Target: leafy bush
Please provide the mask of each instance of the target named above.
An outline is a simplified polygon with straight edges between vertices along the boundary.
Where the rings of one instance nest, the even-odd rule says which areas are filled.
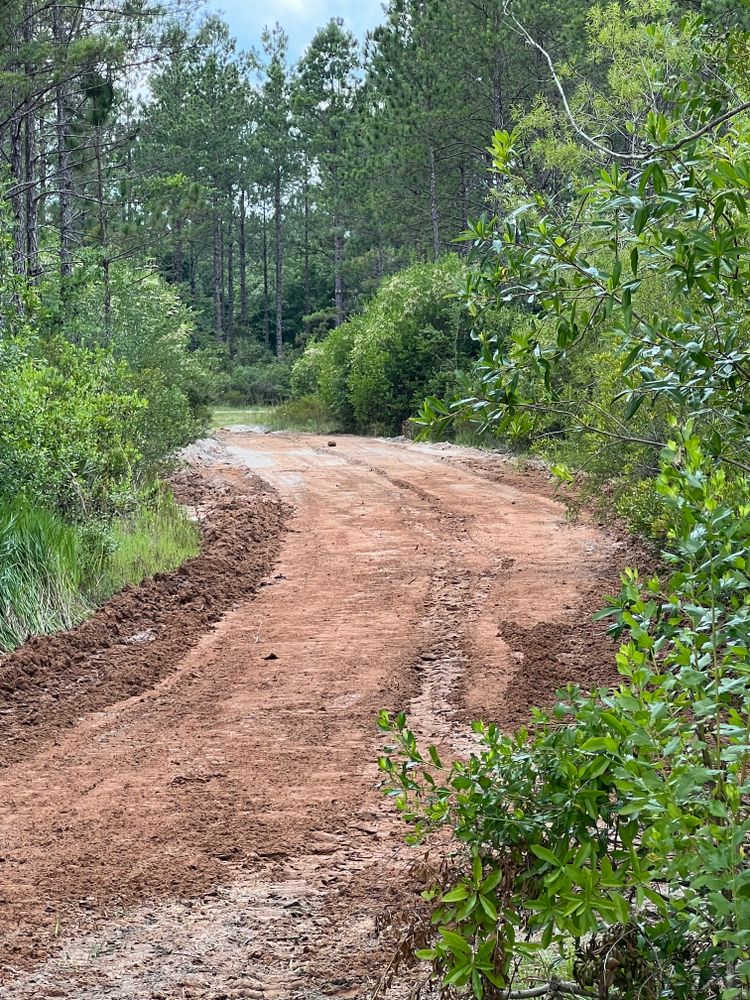
[[[437,263],[415,265],[386,280],[361,314],[330,333],[324,341],[311,344],[293,369],[292,384],[294,391],[306,394],[317,392],[342,425],[363,430],[398,431],[426,395],[445,392],[454,383],[456,370],[469,354],[469,321],[453,296],[465,274],[458,256],[448,256]]]
[[[317,433],[329,433],[341,429],[337,419],[318,396],[304,396],[300,398],[288,400],[272,410],[263,419],[264,425],[274,429],[306,431]]]
[[[433,939],[422,953],[446,987],[482,998],[502,996],[523,958],[552,945],[575,944],[574,981],[564,992],[624,999],[732,1000],[750,995],[750,726],[750,407],[750,328],[749,121],[746,105],[733,103],[745,74],[747,36],[715,37],[701,18],[648,24],[634,3],[623,14],[650,47],[641,66],[652,86],[631,86],[632,101],[654,105],[629,123],[628,153],[607,152],[597,140],[588,141],[608,162],[563,208],[535,192],[502,220],[483,218],[470,226],[474,265],[467,284],[468,306],[516,301],[527,319],[505,342],[485,340],[482,359],[465,378],[460,399],[426,401],[420,420],[437,433],[459,421],[539,445],[552,435],[572,451],[584,442],[586,463],[604,449],[636,483],[651,466],[658,470],[636,516],[658,518],[670,544],[664,555],[672,578],[641,580],[636,570],[625,573],[621,594],[602,612],[623,642],[616,659],[622,682],[616,691],[565,692],[553,713],[534,712],[529,729],[509,737],[478,723],[476,754],[445,768],[434,751],[420,752],[403,716],[380,720],[395,742],[380,764],[418,838],[448,827],[463,848],[464,877],[435,896]],[[524,185],[515,168],[526,158],[521,134],[497,132],[492,145],[501,186]],[[553,471],[568,481],[574,474],[561,463]]]
[[[141,458],[138,429],[146,403],[134,387],[132,373],[126,364],[103,351],[91,351],[59,341],[42,353],[38,345],[0,340],[0,379],[4,387],[0,399],[0,495],[24,498],[30,504],[55,508],[71,518],[83,518],[109,503],[114,486],[130,479]]]
[[[474,725],[479,744],[471,759],[444,766],[434,749],[421,753],[403,718],[380,717],[382,728],[396,739],[394,749],[380,761],[399,804],[421,840],[448,825],[465,852],[468,876],[445,888],[435,903],[433,940],[420,956],[432,962],[446,985],[470,986],[477,997],[505,988],[522,958],[572,939],[579,942],[574,974],[581,990],[607,989],[606,996],[700,999],[745,997],[750,983],[750,874],[745,857],[750,827],[750,503],[724,504],[728,481],[692,435],[675,430],[665,454],[658,489],[675,513],[669,558],[676,570],[666,584],[627,571],[621,595],[602,613],[613,619],[612,633],[627,636],[616,658],[623,683],[617,690],[590,696],[568,689],[551,715],[535,711],[530,730],[506,737],[494,726]]]
[[[97,272],[89,273],[77,283],[75,296],[67,304],[69,315],[65,325],[66,335],[92,350],[106,350],[119,360],[125,361],[132,373],[132,385],[148,405],[141,415],[137,428],[139,450],[146,460],[152,461],[183,445],[203,431],[207,425],[210,404],[219,390],[218,361],[210,352],[190,349],[196,335],[194,318],[175,290],[169,287],[162,278],[148,270],[137,271],[126,264],[111,269],[109,326],[105,326],[102,301],[104,290]]]
[[[290,367],[283,362],[274,361],[264,364],[260,363],[250,366],[242,366],[234,368],[229,378],[229,385],[224,395],[225,401],[238,405],[246,404],[259,405],[277,403],[289,395]]]
[[[363,321],[361,317],[354,317],[331,333],[320,346],[318,366],[319,378],[319,393],[323,401],[344,427],[351,429],[357,425],[349,393],[349,380],[351,372],[351,360],[353,344]]]
[[[29,635],[70,626],[86,614],[97,600],[157,569],[169,569],[195,550],[196,533],[180,511],[148,486],[160,460],[203,428],[214,374],[211,360],[187,350],[193,333],[191,316],[171,291],[151,274],[137,276],[126,269],[113,269],[110,323],[105,331],[101,300],[101,284],[82,267],[74,275],[61,330],[53,294],[43,307],[34,289],[26,289],[22,308],[5,311],[0,339],[0,566],[0,648],[11,648]],[[0,270],[0,308],[17,301],[16,285]],[[6,247],[0,225],[0,252]]]
[[[323,344],[318,342],[314,342],[309,345],[301,356],[295,363],[292,369],[290,385],[292,395],[296,397],[309,396],[313,395],[320,391],[321,373],[322,364],[326,351]]]

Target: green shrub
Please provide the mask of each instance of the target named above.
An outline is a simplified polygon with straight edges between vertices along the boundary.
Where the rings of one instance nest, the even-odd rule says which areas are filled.
[[[487,349],[452,404],[428,399],[419,421],[440,433],[459,419],[477,428],[539,444],[552,435],[573,452],[583,444],[584,465],[615,470],[615,500],[639,523],[661,522],[671,578],[642,579],[634,569],[625,573],[621,592],[598,617],[612,619],[611,634],[625,639],[616,658],[622,684],[614,691],[564,691],[554,712],[533,712],[529,728],[511,736],[479,723],[473,756],[445,768],[434,750],[421,751],[403,716],[380,719],[396,743],[381,760],[390,788],[419,836],[439,832],[438,844],[461,851],[461,877],[436,892],[429,946],[420,952],[442,984],[478,999],[505,996],[522,960],[548,947],[577,948],[569,993],[625,1000],[735,1000],[750,996],[750,587],[748,420],[750,394],[748,168],[750,131],[745,104],[724,119],[712,117],[735,102],[734,87],[744,77],[746,37],[718,41],[703,19],[652,20],[635,4],[598,10],[595,17],[626,18],[664,65],[639,64],[650,84],[644,89],[632,73],[625,81],[636,99],[653,101],[641,123],[629,121],[632,153],[608,156],[567,208],[551,202],[542,191],[530,199],[515,169],[526,162],[521,131],[494,133],[493,153],[502,188],[525,192],[517,210],[471,223],[475,267],[467,282],[467,305],[476,311],[490,303],[517,301],[529,319],[497,350]],[[658,474],[638,505],[621,485],[641,482],[654,467]],[[676,50],[691,57],[680,73],[672,60]],[[570,468],[553,468],[560,480],[574,480]]]
[[[62,342],[53,343],[42,353],[37,344],[0,340],[0,380],[4,388],[0,396],[0,495],[24,498],[29,505],[56,508],[70,518],[83,518],[109,505],[111,494],[116,485],[131,478],[141,459],[139,429],[147,403],[134,387],[131,369],[104,351],[91,351]]]
[[[148,404],[137,423],[138,447],[145,460],[154,461],[197,436],[208,425],[209,407],[219,389],[216,357],[211,352],[191,350],[196,334],[193,315],[174,290],[157,274],[120,265],[111,269],[111,303],[109,327],[105,327],[103,315],[103,286],[97,270],[88,271],[76,284],[75,293],[67,305],[66,336],[94,350],[106,350],[119,360],[125,361],[132,373],[132,385]]]
[[[397,432],[418,407],[426,395],[443,393],[454,385],[456,371],[470,354],[470,320],[453,296],[463,277],[463,266],[457,256],[447,256],[437,263],[415,265],[385,281],[361,314],[331,332],[325,340],[311,344],[292,370],[292,388],[295,393],[318,394],[343,426],[369,431]]]
[[[520,963],[549,947],[577,946],[574,974],[578,992],[594,996],[604,982],[608,997],[707,1000],[746,997],[750,986],[750,873],[746,858],[750,830],[750,504],[723,501],[734,493],[723,470],[718,471],[695,437],[674,428],[657,486],[673,515],[668,558],[675,570],[667,583],[626,572],[621,593],[601,615],[612,619],[612,633],[626,637],[617,657],[622,686],[590,696],[569,688],[551,714],[534,712],[530,730],[503,736],[495,726],[474,725],[478,743],[470,758],[444,766],[434,748],[421,751],[404,718],[381,715],[381,726],[395,741],[381,763],[390,788],[419,841],[434,834],[442,847],[448,830],[453,834],[463,874],[435,890],[429,945],[418,956],[434,964],[436,979],[457,988],[468,987],[476,998],[497,996],[516,975]]]
[[[449,298],[461,281],[463,269],[458,258],[451,256],[435,264],[414,266],[386,281],[363,314],[360,335],[356,336],[352,348],[349,394],[357,426],[361,428],[381,427],[387,430],[399,430],[404,421],[414,413],[425,396],[443,391],[452,383],[463,353],[466,330],[461,324],[461,310],[455,299]]]
[[[321,388],[321,368],[326,350],[324,343],[314,342],[309,345],[301,356],[295,363],[292,369],[290,385],[292,395],[296,397],[309,396],[319,393]]]
[[[349,379],[351,371],[351,359],[353,343],[363,322],[362,317],[353,317],[351,320],[331,332],[326,340],[320,345],[319,380],[319,392],[322,400],[343,426],[352,429],[355,425],[355,418],[349,394]]]
[[[289,400],[270,410],[262,418],[262,424],[272,429],[305,431],[317,433],[329,433],[341,429],[340,425],[335,416],[318,396],[305,396],[300,398]]]
[[[290,385],[290,366],[284,362],[272,361],[268,363],[262,363],[234,368],[229,377],[229,386],[223,397],[225,401],[238,405],[245,404],[259,405],[276,403],[288,396]]]

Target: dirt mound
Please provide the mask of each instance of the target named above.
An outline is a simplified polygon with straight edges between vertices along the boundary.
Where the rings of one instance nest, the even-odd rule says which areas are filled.
[[[128,587],[78,627],[52,636],[38,637],[0,659],[0,765],[5,766],[29,755],[52,731],[73,725],[81,716],[148,689],[175,668],[180,658],[227,610],[256,591],[277,557],[283,527],[290,510],[266,484],[251,476],[232,476],[232,487],[220,479],[209,480],[192,471],[176,476],[174,486],[177,498],[197,510],[202,536],[201,553],[171,574],[161,574],[134,587]]]

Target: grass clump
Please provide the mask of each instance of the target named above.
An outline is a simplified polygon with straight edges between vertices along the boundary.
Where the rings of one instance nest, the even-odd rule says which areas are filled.
[[[34,635],[50,633],[71,627],[86,618],[101,603],[126,586],[139,583],[159,572],[170,572],[199,551],[200,538],[198,528],[168,492],[160,490],[150,497],[140,497],[129,515],[108,522],[79,524],[66,523],[60,516],[44,508],[0,501],[0,651],[13,649]]]
[[[171,572],[199,551],[200,537],[198,527],[175,501],[170,493],[161,491],[151,505],[138,506],[131,515],[113,523],[90,548],[86,569],[86,590],[91,602],[101,603],[126,586],[139,583],[159,572]]]
[[[82,590],[82,545],[78,531],[49,510],[12,503],[0,504],[0,649],[12,649],[34,634],[46,633],[70,627],[88,614],[91,606]]]

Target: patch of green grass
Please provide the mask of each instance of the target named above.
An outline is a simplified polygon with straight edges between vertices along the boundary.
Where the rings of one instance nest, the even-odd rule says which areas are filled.
[[[211,422],[211,430],[236,425],[269,426],[268,421],[276,408],[271,406],[245,408],[229,407],[218,407],[213,410]]]
[[[275,406],[242,409],[228,408],[217,408],[213,411],[212,428],[228,427],[234,425],[244,425],[257,426],[272,430],[285,430],[326,434],[342,430],[335,418],[321,400],[313,395],[290,400]]]
[[[64,523],[62,519],[47,510],[0,501],[0,649],[9,650],[22,643],[31,635],[47,633],[70,627],[90,613],[90,605],[81,592],[81,544],[76,529]]]
[[[169,572],[175,570],[187,559],[198,554],[200,543],[199,529],[168,493],[160,493],[155,505],[139,508],[128,518],[115,523],[107,530],[103,543],[96,546],[90,557],[87,569],[87,592],[93,602],[99,604],[128,585],[137,584],[159,572]]]
[[[136,584],[158,572],[170,572],[199,551],[199,530],[169,493],[160,492],[156,499],[140,503],[129,517],[104,524],[70,525],[57,515],[45,509],[0,501],[0,651],[13,649],[34,635],[46,634],[71,627],[89,616],[96,607],[127,585]]]

